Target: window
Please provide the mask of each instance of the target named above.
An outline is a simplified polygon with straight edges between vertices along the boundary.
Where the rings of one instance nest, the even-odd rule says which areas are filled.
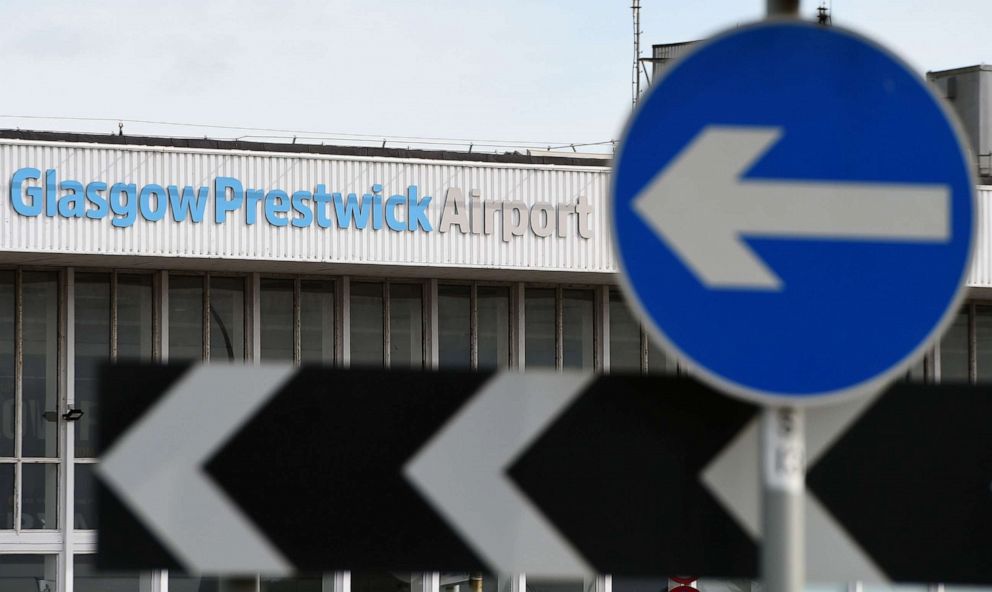
[[[209,356],[210,361],[239,361],[245,359],[245,279],[240,277],[220,277],[210,276],[209,281],[209,311],[210,315]]]
[[[239,277],[169,275],[169,361],[190,361],[206,359],[214,361],[240,361],[245,359],[245,323],[246,319],[245,298],[245,278]]]
[[[975,313],[975,322],[976,374],[978,382],[987,382],[992,380],[992,306],[984,305],[979,305],[974,307]]]
[[[476,290],[477,296],[476,317],[477,327],[477,367],[482,368],[500,368],[509,366],[510,344],[510,293],[509,288],[496,286],[478,286]]]
[[[335,285],[333,280],[323,280],[277,279],[263,278],[260,283],[260,321],[261,361],[291,361],[330,364],[334,363],[335,347]]]
[[[384,309],[383,284],[369,283],[352,283],[350,292],[351,332],[351,366],[385,366],[384,347],[384,330],[383,313]]]
[[[567,289],[562,291],[562,364],[564,368],[587,369],[593,369],[595,364],[594,348],[595,344],[595,333],[594,292],[590,290],[581,290]]]
[[[444,368],[468,368],[472,366],[471,295],[472,287],[464,285],[439,285],[438,290],[438,335],[439,367]]]
[[[476,368],[489,369],[508,366],[510,341],[509,288],[497,286],[472,285],[439,285],[438,291],[439,366],[449,368]]]
[[[74,516],[74,529],[95,529],[95,496],[93,484],[93,472],[97,448],[96,436],[98,429],[99,406],[98,375],[101,366],[109,360],[131,360],[150,361],[153,356],[153,279],[151,275],[83,272],[76,272],[73,281],[74,309],[74,370],[73,407],[83,411],[84,415],[73,424],[75,465]]]
[[[301,280],[300,285],[300,358],[302,362],[332,364],[335,359],[335,317],[335,283],[331,280]]]
[[[422,368],[424,364],[423,311],[423,285],[390,282],[380,283],[357,282],[351,284],[350,297],[351,323],[351,366],[378,366]]]
[[[536,368],[553,368],[557,367],[556,342],[556,325],[555,288],[525,288],[525,367],[529,369]]]
[[[259,310],[260,326],[260,360],[265,361],[294,361],[295,342],[294,333],[294,303],[295,281],[291,279],[272,279],[264,278],[260,280]]]
[[[609,304],[610,372],[631,372],[636,373],[641,371],[642,358],[641,351],[641,330],[636,320],[618,291],[611,291]]]
[[[56,592],[57,555],[6,555],[0,554],[0,590],[7,592]]]
[[[47,530],[58,528],[58,487],[60,448],[58,424],[60,411],[58,394],[59,376],[59,273],[45,271],[0,271],[0,339],[4,340],[0,348],[0,408],[3,414],[0,444],[0,529]],[[13,420],[18,412],[21,419],[19,423]]]
[[[957,315],[952,324],[944,335],[940,343],[941,382],[969,381],[969,350],[968,313],[967,308]]]
[[[591,369],[595,367],[596,309],[595,292],[590,290],[526,287],[525,292],[524,316],[525,332],[525,368],[578,368]]]
[[[169,361],[180,361],[201,360],[204,355],[203,311],[204,301],[204,276],[175,276],[170,274],[168,295],[169,309]]]
[[[389,283],[389,342],[388,346],[389,356],[389,366],[395,368],[422,368],[424,364],[423,315],[423,286],[419,284],[401,284]]]
[[[140,575],[136,572],[113,572],[97,571],[95,567],[95,560],[93,555],[75,555],[73,575],[74,592],[140,592]]]

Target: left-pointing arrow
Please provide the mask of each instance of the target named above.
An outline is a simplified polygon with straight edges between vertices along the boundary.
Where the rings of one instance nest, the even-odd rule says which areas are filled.
[[[295,370],[290,366],[240,367],[235,373],[230,366],[195,366],[173,386],[153,408],[108,451],[98,469],[104,481],[140,520],[155,533],[189,572],[237,573],[260,572],[278,574],[292,572],[292,566],[227,497],[204,472],[202,467],[223,444],[273,396]]]
[[[507,476],[508,469],[527,448],[578,396],[592,376],[584,373],[565,375],[549,372],[532,372],[528,374],[502,373],[493,378],[404,468],[405,475],[493,569],[507,573],[518,571],[549,577],[560,577],[596,573],[581,556]]]
[[[779,128],[712,126],[701,131],[680,154],[637,195],[632,206],[657,235],[664,240],[704,285],[711,289],[781,290],[784,284],[774,271],[742,241],[743,237],[762,237],[870,241],[946,242],[950,236],[950,189],[940,184],[759,179],[744,176],[777,142],[783,133]]]

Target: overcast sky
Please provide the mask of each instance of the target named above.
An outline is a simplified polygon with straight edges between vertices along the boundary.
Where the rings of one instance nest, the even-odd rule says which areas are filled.
[[[7,0],[1,4],[0,77],[5,84],[0,114],[112,119],[116,121],[88,121],[0,118],[0,127],[116,132],[118,119],[297,130],[337,135],[352,134],[559,143],[597,142],[616,138],[629,111],[632,46],[631,0],[334,0],[251,2],[235,0],[195,0],[179,2],[47,2]],[[834,23],[867,33],[903,56],[918,72],[992,62],[992,0],[833,0]],[[648,57],[651,44],[694,39],[762,17],[765,0],[642,0],[642,45]],[[224,137],[281,133],[165,126],[127,122],[124,133]],[[802,13],[812,17],[819,1],[803,0]]]

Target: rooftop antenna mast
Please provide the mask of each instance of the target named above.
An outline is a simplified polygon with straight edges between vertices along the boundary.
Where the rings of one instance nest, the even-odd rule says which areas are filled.
[[[632,0],[633,25],[634,41],[634,52],[632,68],[632,107],[635,106],[641,93],[640,86],[641,81],[640,70],[640,37],[641,33],[640,22],[640,0]]]

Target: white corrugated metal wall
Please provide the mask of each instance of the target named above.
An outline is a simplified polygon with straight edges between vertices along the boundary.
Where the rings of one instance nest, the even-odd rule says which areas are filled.
[[[611,273],[615,268],[605,213],[608,171],[601,167],[538,166],[313,155],[300,155],[131,147],[116,147],[10,141],[0,144],[4,181],[0,190],[0,250],[51,253],[135,255],[333,263],[357,263]],[[9,178],[20,167],[56,168],[60,179],[144,184],[210,186],[218,175],[238,178],[245,187],[312,191],[317,183],[326,184],[328,191],[367,193],[373,183],[382,183],[384,196],[405,192],[408,185],[417,185],[421,194],[433,196],[429,209],[434,231],[398,232],[390,230],[323,229],[314,224],[306,228],[274,227],[262,221],[249,227],[244,221],[244,210],[231,212],[223,225],[214,224],[212,205],[200,224],[164,220],[153,223],[139,218],[131,228],[114,228],[109,219],[24,218],[12,211]],[[494,235],[437,232],[437,225],[447,188],[480,189],[483,200],[520,200],[532,206],[533,202],[572,203],[583,194],[593,207],[591,239],[579,238],[575,215],[571,216],[568,237],[539,237],[528,231],[506,243],[499,237],[500,223],[496,222]]]
[[[206,258],[249,261],[271,261],[602,273],[617,272],[606,214],[609,170],[601,167],[526,165],[313,155],[294,155],[151,147],[110,147],[101,145],[0,140],[0,161],[5,182],[0,185],[0,251],[97,255],[103,254]],[[200,224],[164,220],[153,224],[139,217],[132,228],[114,228],[108,219],[23,218],[10,207],[10,176],[20,167],[56,168],[61,179],[148,184],[211,185],[217,176],[234,176],[247,187],[312,190],[317,183],[325,183],[328,191],[365,193],[373,183],[383,183],[385,196],[403,192],[408,185],[417,185],[421,194],[434,196],[429,209],[434,232],[397,232],[389,230],[323,229],[314,224],[306,228],[274,227],[262,221],[250,227],[244,223],[244,210],[231,212],[223,225],[214,224],[212,205]],[[483,200],[520,200],[526,202],[574,203],[579,195],[587,196],[593,209],[591,239],[580,238],[572,215],[567,237],[539,237],[528,231],[506,243],[499,237],[500,223],[492,235],[437,231],[445,191],[451,187],[480,190]],[[968,282],[971,287],[992,287],[992,186],[979,187],[978,244]]]

